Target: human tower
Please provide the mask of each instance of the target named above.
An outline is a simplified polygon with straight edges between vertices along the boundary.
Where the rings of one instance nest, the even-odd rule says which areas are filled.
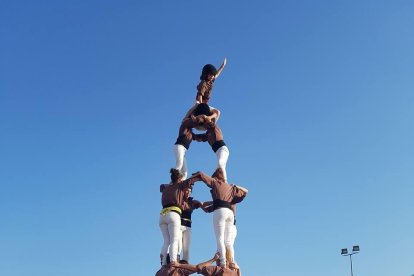
[[[203,275],[242,275],[234,257],[234,243],[237,232],[235,216],[236,205],[244,199],[248,192],[245,188],[227,182],[226,164],[229,156],[229,150],[224,141],[222,132],[217,123],[221,112],[208,104],[210,99],[214,82],[222,71],[226,64],[226,58],[218,70],[213,65],[208,64],[203,67],[199,83],[197,87],[196,103],[192,106],[183,119],[180,126],[178,137],[174,145],[174,153],[176,160],[176,166],[170,170],[171,182],[160,186],[162,209],[160,213],[159,225],[164,241],[160,252],[161,267],[155,276],[170,276],[189,275],[197,272]],[[190,265],[191,223],[192,211],[199,208],[213,215],[213,224],[217,247],[217,251],[212,259],[196,265]],[[217,157],[217,168],[211,177],[200,171],[188,176],[185,154],[189,148],[192,141],[203,142],[208,142]],[[211,200],[201,202],[192,198],[191,194],[193,186],[198,181],[203,181],[210,190],[212,196]],[[193,129],[200,130],[201,134],[194,134]],[[217,265],[212,265],[215,261]]]

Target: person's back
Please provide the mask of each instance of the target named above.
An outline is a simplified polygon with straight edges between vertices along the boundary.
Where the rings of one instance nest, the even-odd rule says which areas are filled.
[[[197,89],[196,102],[199,103],[208,103],[211,97],[211,93],[214,85],[214,79],[210,80],[201,80],[199,84],[197,85]]]
[[[197,272],[200,274],[208,276],[237,276],[238,274],[236,269],[231,269],[226,267],[216,266],[204,266]]]
[[[192,132],[192,128],[196,126],[196,123],[190,118],[186,118],[181,124],[180,126],[178,135],[175,145],[181,145],[185,147],[188,151],[190,145],[192,141],[192,137],[193,133]]]
[[[180,208],[181,208],[183,200],[184,194],[183,190],[187,187],[184,185],[188,185],[188,182],[181,182],[168,185],[165,185],[163,190],[162,193],[161,199],[161,203],[164,208],[170,206],[176,206]]]
[[[192,274],[194,273],[196,273],[189,270],[183,268],[173,267],[169,265],[165,265],[160,268],[155,275],[156,276],[187,276]]]
[[[221,179],[215,178],[212,182],[212,190],[211,192],[213,200],[214,203],[217,204],[217,202],[225,202],[228,204],[225,206],[231,209],[231,204],[235,199],[237,203],[243,200],[247,193],[246,192],[235,185],[226,183],[226,182]]]

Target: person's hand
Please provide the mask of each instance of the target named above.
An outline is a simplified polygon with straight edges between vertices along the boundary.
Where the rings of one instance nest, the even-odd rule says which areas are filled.
[[[199,125],[205,122],[205,117],[207,116],[203,114],[201,115],[196,116],[192,115],[192,119],[193,123],[197,124],[198,125]]]
[[[206,206],[206,202],[202,202],[200,208],[201,206],[201,208],[204,212],[208,213],[207,210]]]
[[[204,203],[199,202],[201,201],[195,200],[194,199],[196,209],[200,208],[203,204]]]
[[[202,114],[205,123],[207,123],[211,122],[211,118],[208,116],[203,114],[203,116]]]
[[[206,138],[202,135],[197,135],[196,137],[195,135],[195,140],[199,142],[205,142],[208,141],[204,139]]]
[[[213,258],[215,260],[216,260],[220,258],[220,253],[218,252],[216,252]]]
[[[172,267],[176,267],[179,268],[180,267],[180,263],[176,262],[170,262],[170,264]]]
[[[203,208],[204,206],[205,208],[210,206],[211,204],[212,206],[211,202],[205,201],[207,202],[203,202],[202,204]]]
[[[208,130],[208,128],[212,128],[215,127],[216,124],[215,119],[212,119],[208,118],[208,121],[205,122],[205,126]]]

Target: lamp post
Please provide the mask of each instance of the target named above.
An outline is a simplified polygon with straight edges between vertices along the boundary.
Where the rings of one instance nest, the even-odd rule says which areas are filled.
[[[351,276],[353,276],[353,272],[352,259],[352,255],[359,253],[360,250],[359,245],[354,245],[352,249],[352,253],[348,253],[348,249],[347,248],[341,249],[341,255],[344,256],[349,256],[350,260],[351,274]]]

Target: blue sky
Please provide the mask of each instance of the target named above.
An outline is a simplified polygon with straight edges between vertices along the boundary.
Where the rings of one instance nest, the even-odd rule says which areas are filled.
[[[245,275],[296,275],[345,276],[350,274],[349,260],[340,255],[340,249],[359,243],[362,252],[354,257],[354,275],[405,276],[413,274],[414,222],[413,186],[414,180],[414,79],[414,3],[410,1],[215,1],[41,1],[19,1],[3,0],[0,4],[0,220],[0,274],[10,276],[154,275],[159,266],[159,255],[162,239],[158,226],[160,203],[159,184],[169,182],[169,170],[175,163],[172,151],[181,118],[193,103],[201,67],[208,62],[220,66],[225,56],[229,63],[214,86],[211,104],[222,111],[219,123],[230,151],[227,167],[229,181],[247,187],[250,195],[238,207],[238,237],[236,241],[236,258]],[[191,263],[203,262],[214,254],[215,244],[211,216],[196,210],[194,216]],[[201,170],[211,174],[216,166],[216,157],[206,143],[193,143],[187,155],[190,173]],[[208,188],[197,182],[193,195],[200,200],[209,200]]]

